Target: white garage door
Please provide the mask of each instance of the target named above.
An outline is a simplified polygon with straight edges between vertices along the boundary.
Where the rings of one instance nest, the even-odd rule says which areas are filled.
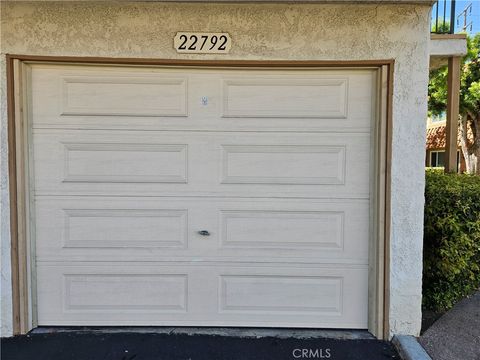
[[[371,70],[227,69],[117,67],[32,64],[30,93],[34,172],[38,325],[131,325],[262,326],[367,328],[370,144],[375,75]]]

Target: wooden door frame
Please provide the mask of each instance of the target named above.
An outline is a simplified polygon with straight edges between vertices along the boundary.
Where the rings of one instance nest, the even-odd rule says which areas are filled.
[[[251,61],[237,60],[196,60],[84,57],[16,55],[8,54],[6,58],[7,62],[8,151],[9,167],[11,246],[13,325],[13,334],[24,334],[36,326],[35,289],[35,281],[32,277],[31,268],[35,250],[30,248],[30,239],[34,230],[29,225],[33,212],[30,194],[32,188],[29,182],[31,167],[29,151],[28,96],[25,72],[28,72],[28,63],[35,63],[149,66],[178,67],[233,68],[328,68],[377,69],[376,82],[377,96],[374,110],[376,126],[372,134],[372,152],[374,161],[370,181],[372,190],[369,253],[368,330],[378,338],[383,339],[389,338],[390,217],[392,126],[392,105],[394,60],[334,61],[285,61],[255,60]]]

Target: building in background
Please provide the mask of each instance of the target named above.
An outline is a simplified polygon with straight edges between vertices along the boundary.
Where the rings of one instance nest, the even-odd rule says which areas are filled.
[[[441,118],[429,118],[427,121],[426,146],[426,154],[425,163],[426,167],[440,168],[444,168],[445,164],[446,131],[446,120]],[[462,152],[460,138],[457,139],[457,172],[466,172],[465,159]],[[468,127],[467,138],[468,143],[473,142],[473,135],[471,129]]]

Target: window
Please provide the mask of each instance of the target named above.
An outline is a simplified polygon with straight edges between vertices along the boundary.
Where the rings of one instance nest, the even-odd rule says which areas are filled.
[[[445,151],[432,151],[430,154],[430,166],[433,167],[444,167],[445,163]]]
[[[430,116],[430,121],[433,123],[441,122],[446,121],[446,112],[444,111],[437,115],[434,115]]]
[[[445,151],[441,150],[443,151],[431,151],[430,154],[430,167],[444,167],[445,165]],[[457,151],[457,160],[456,158],[457,166],[457,171],[459,170],[460,160],[460,151]]]

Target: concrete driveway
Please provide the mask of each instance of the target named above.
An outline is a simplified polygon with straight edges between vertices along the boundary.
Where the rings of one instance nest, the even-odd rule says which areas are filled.
[[[449,311],[433,324],[420,338],[420,342],[434,360],[480,360],[480,291],[470,297],[465,299],[455,305],[453,309]]]

